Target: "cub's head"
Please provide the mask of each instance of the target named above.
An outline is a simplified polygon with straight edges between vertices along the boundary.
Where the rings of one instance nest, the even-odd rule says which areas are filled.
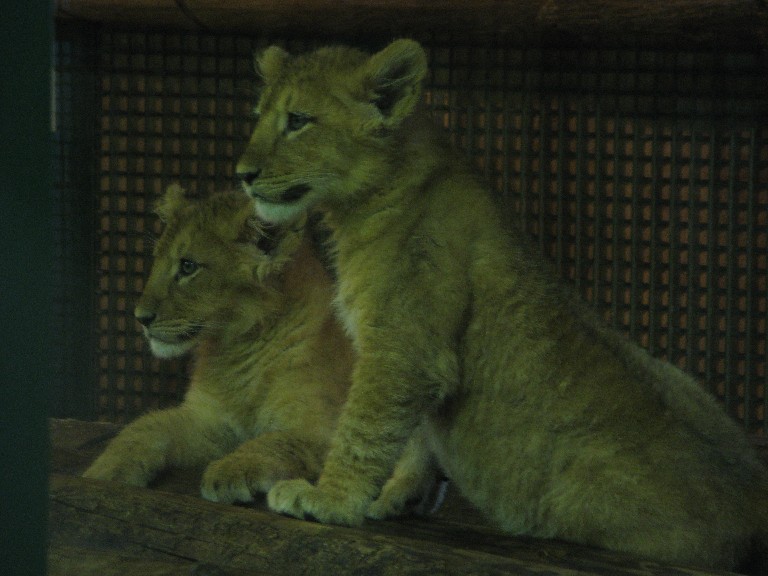
[[[187,352],[201,339],[225,333],[243,333],[274,312],[279,300],[279,293],[275,287],[278,274],[301,243],[302,232],[289,229],[279,230],[265,228],[254,218],[252,202],[241,192],[218,193],[202,200],[187,199],[181,187],[174,185],[169,188],[155,210],[166,225],[154,248],[154,259],[150,275],[135,310],[135,316],[141,324],[152,351],[158,357],[174,357]]]
[[[421,46],[412,40],[397,40],[376,54],[370,55],[348,47],[322,48],[304,55],[294,56],[273,45],[256,56],[256,66],[264,84],[255,110],[256,125],[247,148],[238,163],[237,170],[246,192],[255,199],[258,214],[267,221],[280,222],[288,220],[316,205],[334,206],[359,191],[386,181],[389,176],[382,150],[395,145],[391,135],[410,114],[420,99],[421,82],[427,71],[427,59]]]

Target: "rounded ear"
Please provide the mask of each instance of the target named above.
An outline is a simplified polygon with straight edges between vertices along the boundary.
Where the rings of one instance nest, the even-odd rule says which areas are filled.
[[[296,246],[294,239],[303,237],[307,219],[307,215],[303,214],[291,223],[279,225],[273,225],[265,222],[252,213],[245,220],[239,240],[246,241],[258,247],[261,252],[268,256],[274,257],[285,252],[293,252]]]
[[[290,54],[282,48],[276,45],[272,45],[255,54],[254,58],[254,62],[257,73],[266,81],[275,78],[285,63],[290,58]]]
[[[169,186],[163,196],[155,204],[154,210],[163,222],[168,222],[178,210],[186,201],[185,195],[185,191],[177,182]]]
[[[424,50],[418,42],[407,39],[401,39],[393,42],[379,52],[372,55],[363,66],[361,72],[364,89],[372,96],[372,103],[378,108],[384,119],[384,126],[395,126],[411,113],[421,96],[421,83],[427,73],[427,58]]]
[[[288,260],[292,258],[303,240],[305,232],[306,214],[290,224],[278,225],[270,225],[262,221],[256,216],[252,214],[244,223],[240,241],[244,241],[254,250],[258,257],[254,258],[255,274],[259,281],[263,281],[268,276],[282,269]]]

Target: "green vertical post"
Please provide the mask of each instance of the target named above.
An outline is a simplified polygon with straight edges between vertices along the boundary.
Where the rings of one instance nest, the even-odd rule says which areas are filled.
[[[52,205],[51,198],[50,93],[52,21],[50,0],[34,0],[30,2],[13,2],[4,6],[0,52],[3,62],[0,74],[3,114],[0,131],[4,145],[0,161],[2,169],[2,225],[0,229],[0,253],[3,257],[0,278],[0,320],[4,331],[3,353],[0,357],[0,379],[4,399],[0,404],[0,490],[0,574],[8,576],[45,574],[47,506],[47,431],[48,387],[54,378],[51,360],[51,319],[53,292],[50,271],[54,260],[51,236]]]

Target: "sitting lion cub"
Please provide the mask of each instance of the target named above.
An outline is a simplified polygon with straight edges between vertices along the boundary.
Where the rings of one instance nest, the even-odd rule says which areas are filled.
[[[267,491],[277,480],[298,477],[314,479],[319,473],[349,385],[352,357],[350,344],[331,314],[332,283],[301,230],[265,231],[256,224],[251,203],[241,192],[221,193],[199,201],[187,200],[179,186],[170,187],[157,209],[166,227],[156,246],[153,268],[135,312],[154,354],[165,359],[193,350],[194,362],[189,389],[181,406],[149,413],[126,426],[85,473],[86,477],[120,481],[139,486],[147,485],[163,468],[208,465],[202,481],[203,497],[220,502],[249,501],[254,493]]]
[[[425,427],[431,449],[449,477],[467,498],[510,533],[562,539],[624,551],[669,562],[734,569],[750,556],[768,555],[768,475],[740,429],[689,376],[643,351],[609,329],[557,282],[520,230],[505,226],[489,192],[478,184],[460,158],[449,151],[424,116],[415,111],[426,70],[425,51],[414,41],[399,40],[372,56],[348,47],[325,48],[296,57],[270,46],[256,59],[264,84],[256,110],[258,122],[237,168],[247,192],[256,200],[257,213],[268,221],[284,222],[309,209],[320,210],[332,232],[338,281],[336,302],[358,354],[349,397],[317,485],[299,479],[275,484],[267,496],[272,508],[297,516],[310,515],[324,522],[359,524],[415,427]]]

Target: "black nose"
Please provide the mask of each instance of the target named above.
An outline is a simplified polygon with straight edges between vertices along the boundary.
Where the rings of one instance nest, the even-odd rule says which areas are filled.
[[[137,321],[143,325],[143,326],[147,327],[153,322],[156,317],[156,314],[152,313],[153,314],[149,314],[138,316],[136,316]]]
[[[261,169],[257,169],[243,172],[238,172],[238,175],[245,184],[250,185],[260,176]]]

